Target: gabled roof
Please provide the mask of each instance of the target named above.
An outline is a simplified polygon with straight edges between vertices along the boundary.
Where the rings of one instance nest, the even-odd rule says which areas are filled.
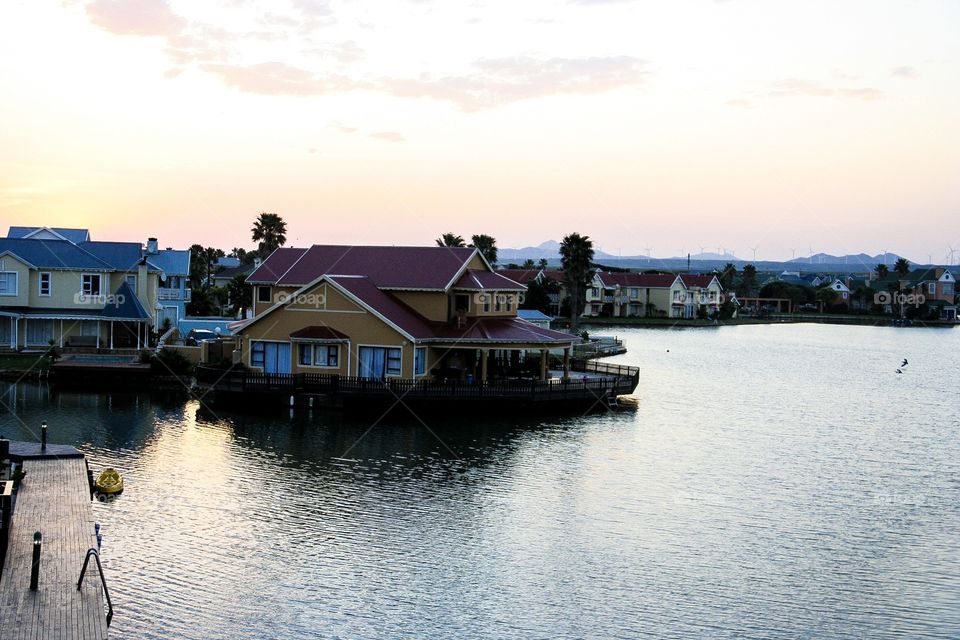
[[[430,323],[424,317],[396,298],[378,288],[369,278],[354,276],[324,276],[325,279],[333,283],[351,298],[375,312],[380,318],[411,339],[420,340],[432,337],[433,333],[430,327]]]
[[[136,271],[139,263],[143,256],[141,244],[133,242],[83,242],[77,246],[98,258],[114,270],[125,271]],[[154,267],[152,271],[158,271]]]
[[[705,275],[685,274],[681,274],[680,276],[683,283],[689,288],[697,287],[702,288],[707,288],[715,279],[719,283],[717,276],[712,274]]]
[[[183,250],[164,249],[155,254],[146,256],[148,263],[160,271],[167,275],[178,276],[188,276],[190,272],[190,265],[191,253],[189,249]]]
[[[111,265],[74,243],[64,240],[44,240],[17,238],[0,238],[0,254],[8,251],[36,268],[59,269],[86,269],[98,271],[111,270]]]
[[[237,276],[251,274],[256,266],[252,263],[226,268],[213,275],[213,279],[231,279]]]
[[[510,317],[506,318],[480,318],[470,319],[465,327],[434,323],[434,337],[427,342],[468,342],[527,343],[534,343],[548,345],[557,345],[568,344],[575,341],[579,342],[580,338],[569,334],[540,327],[522,319]]]
[[[112,300],[108,299],[101,313],[102,319],[115,320],[133,320],[138,321],[145,320],[149,320],[151,316],[144,308],[137,297],[135,292],[125,280],[118,288]]]
[[[517,283],[523,284],[527,284],[537,279],[541,272],[539,269],[533,268],[529,269],[500,269],[495,272]]]
[[[76,244],[82,242],[90,241],[90,235],[88,229],[60,228],[10,226],[7,238],[59,239],[63,239]]]
[[[602,272],[598,272],[597,275],[605,287],[613,287],[617,285],[624,287],[653,288],[670,288],[677,279],[677,274],[647,274],[628,272],[618,272],[614,273]]]
[[[494,272],[479,270],[467,269],[454,286],[454,289],[475,291],[490,290],[505,290],[524,291],[526,287],[506,277],[499,272]]]
[[[444,290],[463,269],[476,252],[473,248],[384,246],[358,246],[314,245],[308,249],[278,249],[248,278],[248,282],[300,287],[326,274],[366,276],[383,289],[399,289]]]

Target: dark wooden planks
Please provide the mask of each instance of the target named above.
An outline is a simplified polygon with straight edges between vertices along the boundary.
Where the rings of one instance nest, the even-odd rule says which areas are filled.
[[[55,639],[60,640],[107,638],[103,593],[93,560],[80,591],[75,588],[86,550],[97,547],[85,461],[82,457],[62,458],[49,456],[39,459],[27,459],[23,462],[27,475],[18,493],[12,520],[7,560],[0,582],[0,626],[4,639],[19,640]],[[42,532],[43,543],[38,591],[29,591],[34,531]]]

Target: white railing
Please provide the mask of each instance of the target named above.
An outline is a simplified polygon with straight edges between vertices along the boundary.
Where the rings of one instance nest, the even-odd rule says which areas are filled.
[[[177,301],[182,300],[186,302],[192,301],[191,300],[192,289],[183,289],[185,290],[170,288],[158,288],[158,300]]]

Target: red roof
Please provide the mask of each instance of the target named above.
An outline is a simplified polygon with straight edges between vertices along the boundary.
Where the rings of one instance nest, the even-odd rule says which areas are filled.
[[[519,342],[549,344],[569,343],[580,339],[569,334],[539,327],[520,318],[488,318],[472,319],[464,328],[434,322],[434,340],[444,342],[470,342],[479,341],[513,343]]]
[[[536,279],[540,272],[540,269],[499,269],[497,273],[518,283],[527,284]]]
[[[408,306],[393,296],[379,289],[370,279],[365,277],[329,276],[329,279],[339,285],[408,335],[416,339],[425,339],[433,336],[433,331],[428,320]]]
[[[298,260],[306,253],[307,249],[297,248],[278,248],[246,279],[250,282],[263,282],[274,283]]]
[[[701,288],[705,288],[717,277],[713,275],[700,275],[682,274],[681,278],[686,286],[689,288],[696,287]]]
[[[291,264],[290,255],[279,250],[270,256],[248,279],[252,282],[267,282],[284,286],[302,286],[315,280],[323,274],[367,276],[381,288],[443,290],[475,253],[473,248],[380,246],[352,246],[314,245],[307,250],[288,250],[301,252],[300,256]]]
[[[290,338],[294,339],[309,340],[340,341],[348,341],[350,337],[345,334],[330,327],[324,326],[311,325],[300,329],[290,334]]]
[[[468,269],[461,277],[454,286],[455,289],[480,290],[513,290],[522,291],[526,289],[523,285],[503,275],[502,272],[494,272]]]
[[[624,287],[665,288],[669,288],[677,278],[677,274],[650,274],[618,272],[614,273],[600,272],[598,275],[605,286],[612,287],[616,285]]]

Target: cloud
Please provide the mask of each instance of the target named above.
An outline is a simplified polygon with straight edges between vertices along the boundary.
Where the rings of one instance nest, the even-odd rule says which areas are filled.
[[[87,15],[94,24],[106,30],[119,35],[156,36],[165,36],[177,34],[186,26],[186,21],[172,11],[165,0],[95,0],[86,6]]]
[[[625,56],[609,57],[563,58],[539,59],[527,56],[507,57],[509,58],[481,59],[474,63],[472,73],[436,78],[426,74],[413,79],[388,79],[383,82],[388,91],[398,97],[424,97],[451,101],[466,111],[480,110],[528,99],[561,94],[593,94],[642,83],[647,73],[644,69],[645,63],[639,59]]]
[[[767,94],[773,97],[832,97],[865,100],[876,100],[884,97],[883,93],[877,89],[869,87],[839,88],[828,87],[818,83],[796,78],[791,78],[773,83],[773,87]]]
[[[906,79],[915,79],[920,76],[919,72],[914,68],[910,66],[899,66],[891,69],[891,75],[895,77]]]
[[[332,94],[344,90],[355,88],[355,84],[345,77],[336,75],[324,76],[317,75],[308,70],[278,62],[270,62],[244,66],[239,65],[207,63],[199,65],[202,70],[219,76],[226,84],[244,92],[269,95],[286,95],[299,96]]]
[[[369,137],[393,143],[405,142],[405,137],[401,134],[397,132],[387,131],[382,131],[369,134]]]
[[[304,53],[315,55],[327,59],[332,59],[341,64],[347,64],[359,61],[365,57],[365,51],[361,48],[353,41],[342,41],[323,45],[315,48],[304,50]]]

